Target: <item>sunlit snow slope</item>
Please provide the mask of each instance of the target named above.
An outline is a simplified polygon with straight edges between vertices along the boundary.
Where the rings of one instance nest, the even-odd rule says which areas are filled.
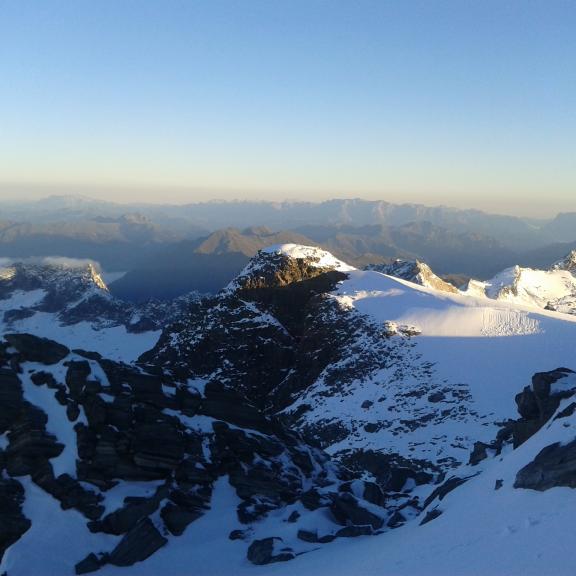
[[[356,311],[390,334],[398,330],[398,335],[390,338],[382,354],[390,356],[390,363],[367,375],[362,375],[343,386],[328,384],[324,375],[302,393],[287,412],[294,413],[307,407],[299,421],[304,430],[321,425],[327,427],[337,425],[350,433],[325,448],[332,454],[344,453],[351,449],[375,449],[452,466],[466,462],[474,441],[492,439],[497,430],[497,423],[514,415],[516,410],[514,398],[535,372],[573,365],[576,336],[576,320],[573,316],[485,298],[440,292],[375,272],[349,271],[348,277],[331,296],[343,307]],[[366,346],[361,340],[349,353],[361,357]],[[401,336],[402,330],[413,335],[406,339]],[[367,346],[375,346],[372,339]]]

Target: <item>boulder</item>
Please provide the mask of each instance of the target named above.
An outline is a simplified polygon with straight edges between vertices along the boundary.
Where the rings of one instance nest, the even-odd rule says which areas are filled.
[[[346,526],[352,525],[357,526],[369,526],[374,530],[379,530],[384,524],[384,520],[372,512],[361,506],[357,499],[352,494],[344,492],[334,496],[330,509],[334,517],[339,524]]]
[[[17,375],[12,369],[0,368],[0,434],[5,433],[12,425],[19,415],[23,405],[23,393],[21,383]]]
[[[514,448],[519,446],[532,436],[553,416],[563,399],[572,397],[576,392],[576,384],[572,387],[554,386],[557,382],[563,383],[561,381],[574,372],[566,368],[560,368],[547,372],[535,373],[532,378],[532,385],[524,388],[515,398],[518,410],[521,418],[510,425],[512,432]]]
[[[35,483],[59,501],[63,510],[67,510],[72,508],[77,510],[90,520],[94,520],[100,517],[104,511],[104,507],[101,503],[103,498],[100,494],[84,488],[79,481],[67,474],[63,474],[55,478],[50,463],[46,461],[42,465],[38,466],[32,475],[32,478]]]
[[[25,495],[24,489],[18,481],[13,479],[5,479],[0,476],[0,561],[5,551],[5,550],[19,539],[31,526],[31,522],[24,515],[22,511],[22,505],[24,501]]]
[[[449,478],[445,481],[439,486],[434,489],[432,493],[428,496],[424,502],[423,509],[424,509],[437,498],[441,500],[450,492],[460,486],[476,475],[465,477],[461,477],[453,476]]]
[[[522,418],[529,419],[538,418],[539,414],[538,402],[535,395],[530,386],[526,386],[523,391],[515,396],[516,403],[518,412]]]
[[[168,541],[160,533],[149,518],[142,520],[128,532],[114,549],[110,555],[108,562],[116,566],[130,566],[138,562],[143,561],[165,545]]]
[[[310,489],[304,492],[300,495],[300,499],[302,503],[306,509],[312,511],[324,506],[326,506],[330,503],[329,499],[323,496],[314,488],[310,488]]]
[[[291,483],[289,479],[285,478],[276,470],[270,469],[263,466],[254,466],[246,471],[240,467],[230,474],[230,484],[234,486],[239,497],[244,499],[256,496],[262,496],[272,500],[288,502],[295,501],[302,486],[295,483]]]
[[[32,381],[35,385],[40,386],[45,385],[53,389],[58,389],[58,385],[54,377],[51,373],[43,371],[32,373],[31,378]]]
[[[234,541],[235,540],[244,540],[248,537],[248,532],[249,531],[236,529],[237,530],[232,530],[229,534],[229,539]]]
[[[179,536],[184,533],[187,526],[202,516],[204,512],[200,509],[196,510],[190,509],[186,509],[169,502],[161,509],[161,516],[167,529],[174,535]]]
[[[86,574],[94,572],[100,569],[103,565],[103,561],[98,558],[93,552],[81,561],[76,564],[75,569],[75,573],[78,575]]]
[[[406,522],[406,518],[401,512],[397,511],[395,511],[389,519],[387,523],[387,526],[391,528],[396,528],[402,525]]]
[[[37,467],[49,459],[59,456],[65,447],[56,441],[55,437],[46,431],[47,416],[42,410],[24,401],[18,418],[14,423],[11,431],[8,436],[9,444],[6,451],[7,471],[12,476],[21,476],[34,473]]]
[[[249,561],[256,565],[264,565],[277,562],[292,560],[295,556],[294,552],[289,548],[284,548],[275,553],[276,544],[282,543],[282,539],[277,537],[270,537],[263,539],[254,541],[248,549],[247,556]]]
[[[362,536],[368,536],[373,534],[373,529],[368,525],[364,525],[358,526],[355,525],[342,528],[336,532],[335,537],[341,537],[350,538]]]
[[[373,482],[364,482],[363,498],[367,501],[378,506],[383,507],[385,506],[386,500],[385,496],[379,485]]]
[[[158,507],[158,501],[153,498],[128,497],[124,501],[124,506],[107,515],[99,521],[90,523],[88,528],[93,532],[103,532],[116,535],[125,534],[135,527],[139,522],[155,511]]]
[[[182,433],[174,426],[166,422],[142,424],[135,427],[132,445],[134,463],[139,467],[163,474],[168,474],[177,467],[184,457],[184,438]]]
[[[477,465],[488,457],[488,450],[492,448],[490,445],[483,442],[478,441],[474,443],[473,449],[470,455],[469,461],[468,463],[473,466]]]
[[[420,523],[421,526],[424,525],[437,518],[444,512],[438,508],[435,508],[427,512],[425,516]]]
[[[516,476],[514,487],[542,491],[555,487],[565,487],[576,488],[576,439],[567,444],[556,443],[546,447],[538,453],[534,460],[520,470]]]
[[[5,334],[4,338],[11,346],[17,350],[20,356],[23,361],[36,362],[43,364],[50,365],[56,364],[65,358],[69,354],[70,350],[66,347],[54,341],[29,334]]]

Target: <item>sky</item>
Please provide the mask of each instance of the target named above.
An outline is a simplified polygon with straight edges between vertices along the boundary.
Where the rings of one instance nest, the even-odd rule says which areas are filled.
[[[321,199],[347,197],[452,205],[536,216],[576,209],[576,4],[569,0],[0,0],[0,198],[76,193],[120,201],[187,202],[214,199]]]

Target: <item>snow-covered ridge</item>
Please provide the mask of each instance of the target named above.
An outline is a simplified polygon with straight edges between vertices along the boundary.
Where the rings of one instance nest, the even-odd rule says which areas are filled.
[[[86,297],[89,291],[96,293],[108,294],[108,288],[94,263],[89,261],[57,258],[45,258],[37,261],[20,261],[4,263],[0,270],[0,286],[4,292],[16,289],[27,289],[33,284],[35,288],[50,289],[56,291],[69,293],[73,292],[79,296]]]
[[[573,250],[563,258],[552,265],[551,270],[565,270],[570,272],[575,275],[576,271],[576,250]]]
[[[562,267],[566,263],[564,261],[553,266],[550,270],[536,270],[517,266],[506,269],[487,282],[471,281],[466,292],[471,295],[483,295],[490,299],[539,308],[543,308],[571,314],[576,313],[576,277],[568,270]]]
[[[180,317],[200,296],[193,293],[171,302],[151,302],[141,305],[136,305],[114,298],[94,263],[87,261],[58,258],[47,258],[21,262],[3,261],[0,270],[0,332],[24,332],[53,339],[64,343],[73,348],[83,348],[93,350],[116,359],[131,361],[155,344],[160,334],[160,327]]]
[[[458,292],[457,288],[437,276],[427,264],[418,260],[412,261],[398,259],[389,264],[370,265],[366,269],[409,281],[427,287],[446,292],[454,293]]]
[[[369,271],[361,272],[351,272],[349,279],[343,282],[333,296],[345,307],[352,307],[382,322],[393,322],[398,324],[413,325],[421,331],[422,336],[465,337],[475,337],[517,335],[537,333],[541,330],[540,326],[546,317],[559,317],[555,314],[541,309],[536,312],[531,304],[502,298],[494,299],[457,293],[447,293],[400,279]]]
[[[329,252],[317,247],[294,244],[285,244],[273,245],[260,251],[265,254],[281,254],[296,259],[304,259],[308,261],[313,265],[320,268],[328,268],[345,272],[357,269],[336,258]]]
[[[231,293],[246,286],[271,282],[286,284],[315,275],[319,272],[330,271],[336,271],[346,273],[357,269],[334,257],[330,252],[317,247],[294,244],[277,244],[260,250],[250,261],[234,280],[227,285],[222,293]]]

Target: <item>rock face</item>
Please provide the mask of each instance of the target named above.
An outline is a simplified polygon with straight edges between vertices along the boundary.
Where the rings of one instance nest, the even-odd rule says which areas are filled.
[[[36,362],[47,365],[56,364],[66,357],[70,352],[68,348],[62,345],[50,340],[29,334],[4,334],[4,339],[19,352],[21,361]]]
[[[443,280],[435,274],[427,264],[418,260],[413,261],[397,259],[390,264],[377,264],[368,266],[366,270],[373,270],[391,276],[403,279],[413,283],[445,292],[454,293],[458,293],[457,288],[451,284]]]
[[[317,266],[317,262],[292,258],[282,254],[271,252],[259,254],[231,285],[216,298],[203,301],[183,323],[175,325],[164,333],[155,349],[142,356],[141,362],[161,365],[180,378],[195,377],[208,382],[207,388],[213,390],[227,389],[242,394],[253,404],[262,409],[269,408],[271,393],[285,380],[294,364],[299,342],[303,338],[304,324],[308,315],[327,292],[334,288],[338,282],[346,277],[344,273]]]
[[[552,265],[551,270],[564,270],[576,275],[576,250],[572,250],[562,259]]]
[[[556,413],[555,419],[571,416],[576,410],[576,402],[569,403],[562,411],[556,414],[561,404],[576,395],[576,373],[565,367],[547,372],[533,374],[531,386],[527,386],[515,397],[519,418],[503,422],[496,438],[491,443],[476,442],[470,456],[469,462],[473,467],[492,455],[499,455],[506,444],[511,443],[514,449],[523,444],[538,432]]]
[[[576,376],[573,371],[565,368],[560,368],[551,372],[537,373],[532,377],[532,385],[526,387],[515,398],[521,418],[513,423],[512,430],[515,447],[519,446],[540,429],[552,416],[556,411],[562,400],[573,396],[576,392]]]
[[[21,484],[17,480],[0,478],[0,561],[6,549],[20,538],[31,526],[31,521],[22,514],[22,505],[24,501],[24,490]]]
[[[285,548],[275,553],[275,547],[282,542],[281,538],[270,537],[265,539],[253,541],[248,550],[248,558],[254,565],[263,565],[290,560],[295,557],[293,552],[289,548]]]
[[[147,558],[162,547],[167,543],[167,539],[163,537],[148,517],[133,527],[123,538],[107,559],[109,563],[118,566],[130,566]]]
[[[556,421],[564,422],[565,428],[570,429],[570,423],[563,420],[571,419],[576,412],[576,402],[570,401],[576,394],[576,373],[566,368],[559,368],[552,371],[533,374],[531,386],[527,386],[515,398],[520,418],[503,423],[502,428],[496,439],[490,444],[477,442],[471,455],[469,464],[476,465],[490,455],[500,455],[506,443],[511,443],[516,449],[545,428],[549,429]],[[565,487],[576,488],[576,438],[569,441],[555,442],[540,450],[536,457],[517,472],[513,488],[519,488],[543,491],[556,487]],[[443,495],[468,479],[453,477],[433,492],[425,502],[425,508],[436,498],[442,499]],[[502,488],[502,480],[497,480],[495,489]]]
[[[272,247],[259,251],[246,267],[227,288],[225,292],[240,291],[267,288],[277,288],[311,279],[327,272],[333,271],[344,272],[354,269],[336,259],[329,253],[317,248],[287,244]]]
[[[515,446],[519,445],[543,427],[553,416],[556,421],[571,417],[576,412],[576,402],[568,402],[576,393],[576,374],[569,369],[560,368],[555,371],[535,374],[532,380],[532,387],[527,387],[516,398],[518,409],[522,418],[512,424]],[[543,491],[555,487],[565,487],[576,488],[576,439],[569,442],[561,443],[557,442],[547,446],[538,453],[534,460],[522,468],[517,474],[514,487]],[[564,409],[559,411],[562,401]]]
[[[576,440],[564,445],[558,443],[548,446],[541,451],[533,461],[519,471],[513,487],[544,491],[556,487],[562,487],[576,488]]]

